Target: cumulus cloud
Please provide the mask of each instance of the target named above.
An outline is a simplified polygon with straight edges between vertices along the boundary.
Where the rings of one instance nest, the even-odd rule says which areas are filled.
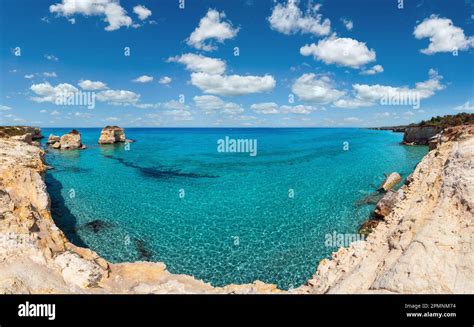
[[[279,112],[279,105],[273,102],[266,102],[264,103],[260,103],[252,104],[250,108],[260,114],[278,114]]]
[[[0,111],[4,111],[11,110],[12,108],[8,106],[4,105],[0,105]]]
[[[305,115],[309,114],[316,110],[317,109],[312,106],[306,105],[296,105],[294,106],[284,105],[280,107],[281,111],[284,113],[300,114]]]
[[[107,89],[108,88],[106,84],[100,81],[82,80],[77,84],[84,90],[91,91]]]
[[[351,31],[353,28],[353,22],[350,20],[346,18],[342,18],[341,20],[348,31]]]
[[[64,83],[53,86],[49,83],[45,82],[46,83],[34,84],[29,89],[34,92],[37,96],[30,98],[34,101],[40,103],[46,102],[55,103],[58,98],[62,98],[66,94],[74,93],[78,92],[78,89],[72,85],[67,83]]]
[[[72,20],[71,16],[75,15],[94,16],[103,16],[106,23],[110,24],[104,28],[107,31],[113,31],[119,29],[123,26],[128,27],[132,25],[132,19],[127,14],[124,8],[120,6],[119,0],[62,0],[61,3],[54,4],[49,7],[49,11]],[[70,22],[75,24],[75,20]]]
[[[140,83],[146,83],[151,82],[155,79],[151,76],[143,75],[141,76],[140,76],[133,80],[133,82]]]
[[[189,108],[189,106],[182,102],[175,100],[171,100],[162,104],[161,105],[163,108],[173,110],[188,110]]]
[[[170,110],[164,111],[164,115],[171,116],[172,116],[173,120],[178,121],[190,121],[194,119],[191,112],[186,110],[180,109],[172,109],[174,110]]]
[[[54,72],[43,72],[43,76],[46,77],[57,77],[57,74]]]
[[[429,46],[427,48],[420,50],[421,53],[429,55],[440,52],[452,52],[456,50],[462,51],[474,47],[474,36],[466,37],[462,28],[454,26],[452,20],[447,18],[440,18],[436,15],[431,15],[415,27],[415,28],[413,33],[416,39],[429,38],[430,42]]]
[[[306,45],[299,49],[302,56],[313,56],[315,59],[320,60],[327,64],[336,64],[341,66],[345,66],[353,68],[358,68],[370,62],[375,61],[376,57],[376,52],[372,49],[368,49],[365,43],[349,38],[340,38],[334,35],[330,37],[319,41],[317,44]]]
[[[466,101],[465,103],[461,105],[454,108],[454,110],[463,111],[474,111],[474,104],[471,104],[470,101]]]
[[[219,95],[230,96],[242,95],[256,93],[269,92],[275,87],[276,83],[275,79],[270,75],[258,76],[222,75],[203,73],[191,73],[191,84],[197,87],[206,93]]]
[[[168,58],[167,62],[176,62],[185,65],[186,69],[193,72],[201,72],[211,74],[223,74],[226,69],[226,64],[223,60],[190,53]]]
[[[210,95],[204,95],[202,96],[195,96],[193,99],[197,107],[202,110],[208,113],[220,112],[232,115],[238,114],[244,111],[244,110],[239,104],[231,102],[225,102],[220,98],[216,96]]]
[[[416,83],[414,88],[410,88],[405,86],[401,87],[397,87],[375,84],[376,85],[358,84],[354,84],[352,85],[354,96],[337,100],[334,104],[334,106],[342,108],[355,108],[372,106],[380,102],[383,98],[387,98],[394,95],[397,95],[401,98],[407,98],[415,96],[421,100],[426,99],[434,95],[438,91],[442,90],[446,87],[441,83],[442,75],[441,77],[435,69],[429,69],[429,79],[425,81]]]
[[[380,65],[374,65],[372,68],[364,70],[360,73],[363,75],[372,75],[383,72],[384,70],[384,68]]]
[[[172,78],[168,77],[169,76],[165,76],[161,78],[160,79],[158,82],[160,84],[168,84],[172,82]]]
[[[59,59],[59,58],[53,55],[51,55],[45,54],[44,56],[47,60],[54,61],[58,61]]]
[[[144,20],[146,20],[150,15],[151,17],[152,13],[149,9],[142,5],[138,5],[133,8],[133,12],[138,15],[138,18],[143,21]]]
[[[288,0],[286,4],[277,3],[273,9],[271,15],[268,20],[272,29],[287,35],[298,33],[309,33],[318,36],[327,35],[330,33],[331,25],[329,18],[322,20],[322,15],[318,13],[321,6],[320,4],[310,5],[305,14],[299,7],[299,0]]]
[[[36,75],[32,74],[28,74],[24,75],[24,78],[29,79],[35,78],[33,77]]]
[[[98,93],[97,92],[96,99],[99,101],[114,105],[131,105],[135,104],[139,101],[140,95],[131,91],[125,90],[106,90]]]
[[[223,21],[226,17],[224,12],[219,13],[217,10],[209,9],[206,15],[200,20],[199,25],[191,34],[187,40],[188,45],[200,50],[209,51],[217,49],[214,43],[205,41],[213,39],[222,44],[226,39],[233,39],[238,34],[239,28],[233,28],[231,21]]]
[[[312,73],[310,74],[304,74],[298,78],[292,86],[292,90],[301,100],[313,103],[322,104],[330,103],[338,99],[343,96],[346,92],[335,89],[332,80],[327,76],[323,75],[321,76]]]

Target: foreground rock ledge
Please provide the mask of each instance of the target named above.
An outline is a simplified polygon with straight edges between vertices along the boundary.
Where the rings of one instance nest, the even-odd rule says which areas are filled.
[[[348,248],[342,248],[332,255],[332,260],[323,260],[319,265],[316,273],[310,281],[298,290],[309,293],[474,293],[474,190],[474,126],[449,127],[440,134],[436,148],[428,153],[415,169],[411,182],[404,191],[403,198],[364,241],[354,243]]]
[[[441,136],[435,150],[431,151],[416,168],[412,181],[404,193],[404,197],[365,240],[354,243],[348,248],[342,248],[333,255],[333,260],[322,260],[315,275],[307,284],[296,289],[292,293],[474,293],[474,250],[471,241],[474,234],[473,214],[474,206],[474,169],[474,132],[472,127],[461,127]],[[53,222],[50,211],[50,201],[43,178],[46,167],[43,160],[44,152],[39,148],[17,140],[0,139],[0,236],[2,241],[0,249],[0,293],[228,293],[280,293],[276,286],[257,281],[251,284],[214,287],[191,276],[171,274],[163,263],[137,262],[133,263],[111,264],[91,250],[78,247],[70,243]]]
[[[259,282],[243,285],[230,285],[223,287],[215,287],[191,276],[171,274],[163,263],[136,262],[132,263],[111,264],[91,250],[78,247],[68,241],[62,231],[58,229],[51,217],[50,208],[50,200],[43,177],[46,167],[43,160],[44,151],[38,147],[16,140],[0,138],[0,294],[37,293],[270,293],[279,292],[276,286]]]

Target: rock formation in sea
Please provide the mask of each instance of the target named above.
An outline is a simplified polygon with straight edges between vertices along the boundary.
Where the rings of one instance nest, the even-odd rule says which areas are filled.
[[[116,126],[107,126],[102,129],[98,142],[100,144],[106,144],[121,143],[126,142],[126,138],[125,136],[124,129],[120,127]]]
[[[474,126],[460,126],[444,130],[438,139],[435,148],[426,155],[416,168],[407,186],[400,189],[402,197],[385,217],[371,227],[372,231],[365,240],[352,243],[348,248],[341,248],[333,254],[331,260],[325,259],[321,261],[314,276],[304,285],[289,292],[311,294],[334,293],[474,293],[474,254],[472,241],[474,234]],[[2,242],[0,249],[0,294],[41,293],[281,293],[277,286],[257,281],[250,284],[216,287],[190,276],[169,273],[164,263],[142,262],[112,264],[89,249],[78,247],[69,242],[62,231],[55,224],[50,213],[50,199],[43,179],[47,167],[44,162],[44,151],[39,147],[12,138],[0,138],[0,235]]]
[[[386,177],[385,181],[382,183],[381,188],[384,191],[388,191],[392,189],[400,182],[402,178],[401,177],[397,172],[394,172],[392,173]]]
[[[81,134],[77,130],[73,129],[68,133],[65,134],[60,137],[52,134],[50,134],[46,143],[48,145],[53,149],[70,150],[86,149],[86,146],[82,144]]]

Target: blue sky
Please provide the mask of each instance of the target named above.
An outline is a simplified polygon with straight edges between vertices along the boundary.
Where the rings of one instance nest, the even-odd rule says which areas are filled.
[[[26,124],[47,127],[82,127],[115,124],[122,126],[165,127],[188,126],[218,127],[235,126],[326,126],[330,127],[398,125],[417,121],[433,116],[474,110],[474,4],[468,0],[438,1],[404,1],[403,6],[397,0],[274,1],[268,0],[186,1],[181,9],[179,0],[34,0],[0,0],[0,71],[0,124]],[[63,106],[57,99],[66,94],[94,97],[94,107],[75,100]],[[401,105],[394,100],[401,97],[407,100]],[[125,55],[125,47],[130,48],[130,56]]]

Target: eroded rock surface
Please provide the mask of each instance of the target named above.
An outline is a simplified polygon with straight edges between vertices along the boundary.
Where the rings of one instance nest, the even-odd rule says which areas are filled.
[[[101,134],[98,141],[99,144],[109,144],[125,142],[126,140],[124,130],[123,128],[116,126],[107,126],[102,129]]]
[[[319,265],[316,273],[307,284],[299,288],[300,292],[315,293],[474,293],[474,126],[460,126],[444,130],[435,149],[429,152],[417,166],[407,187],[402,190],[404,199],[398,202],[392,212],[383,218],[366,240],[353,243],[347,248],[342,248],[333,254],[332,260],[323,260]]]

